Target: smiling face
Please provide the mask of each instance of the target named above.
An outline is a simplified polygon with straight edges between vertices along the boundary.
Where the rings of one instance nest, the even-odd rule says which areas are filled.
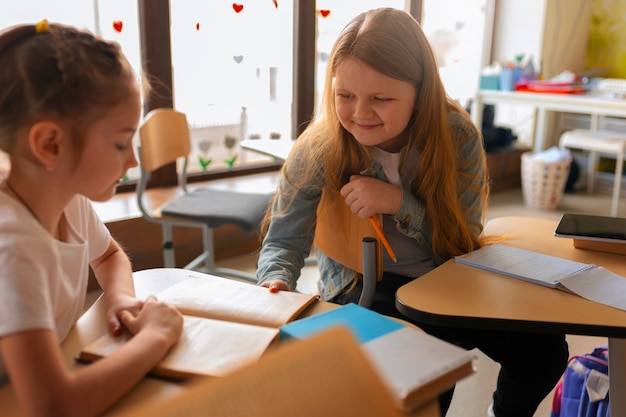
[[[356,58],[348,58],[336,67],[334,83],[335,105],[337,115],[342,126],[355,137],[360,144],[367,146],[376,146],[388,152],[399,152],[407,143],[406,129],[414,110],[417,91],[410,83],[386,76],[376,71]]]
[[[138,165],[132,143],[133,137],[137,129],[141,111],[140,95],[137,89],[132,89],[131,96],[125,101],[112,108],[101,118],[92,123],[85,131],[84,146],[78,159],[78,164],[71,174],[69,181],[73,181],[75,191],[94,201],[105,201],[114,195],[117,186],[125,175],[128,169]]]

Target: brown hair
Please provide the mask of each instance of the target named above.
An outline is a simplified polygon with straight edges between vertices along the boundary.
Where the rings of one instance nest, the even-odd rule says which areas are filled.
[[[0,149],[10,152],[17,131],[44,118],[53,118],[60,122],[67,122],[70,128],[77,156],[82,148],[81,134],[88,125],[100,117],[106,109],[127,99],[136,87],[136,75],[117,44],[100,39],[85,31],[59,24],[17,25],[0,34],[0,131]]]
[[[433,234],[433,251],[444,259],[481,247],[480,238],[470,226],[464,213],[471,208],[461,207],[457,191],[475,184],[481,184],[477,190],[486,208],[488,189],[486,170],[483,178],[465,178],[464,167],[479,164],[486,165],[484,154],[480,160],[458,160],[457,148],[461,143],[455,142],[448,120],[448,112],[457,112],[469,121],[469,115],[446,94],[431,47],[418,22],[406,12],[391,8],[379,8],[359,15],[344,28],[333,46],[326,75],[321,116],[311,123],[296,142],[296,147],[307,146],[301,156],[310,162],[286,163],[291,174],[287,179],[294,183],[295,189],[303,189],[317,173],[322,160],[325,173],[326,186],[338,190],[351,176],[370,166],[371,156],[339,122],[335,109],[333,81],[337,67],[347,58],[356,58],[380,73],[413,85],[417,92],[413,115],[407,127],[409,139],[402,158],[404,163],[409,149],[418,149],[420,157],[411,187],[412,194],[425,204],[428,221]],[[470,141],[481,134],[473,128],[461,140]]]

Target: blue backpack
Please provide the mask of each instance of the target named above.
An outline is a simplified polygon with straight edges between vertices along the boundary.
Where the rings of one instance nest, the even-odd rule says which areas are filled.
[[[608,346],[596,347],[591,353],[570,357],[565,373],[555,388],[552,407],[551,417],[609,417]]]

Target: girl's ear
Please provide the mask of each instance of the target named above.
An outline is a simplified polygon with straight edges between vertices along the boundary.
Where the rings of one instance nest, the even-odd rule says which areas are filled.
[[[63,149],[63,140],[62,142],[63,133],[62,129],[57,123],[50,121],[41,121],[34,124],[29,131],[28,137],[30,149],[35,157],[39,160],[46,169],[50,171],[57,167],[60,160]]]

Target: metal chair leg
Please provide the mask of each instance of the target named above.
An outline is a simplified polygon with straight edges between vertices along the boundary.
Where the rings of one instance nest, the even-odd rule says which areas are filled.
[[[164,268],[171,268],[175,267],[175,255],[174,250],[173,239],[172,226],[168,224],[162,224],[163,250]]]
[[[365,237],[362,241],[363,273],[363,289],[358,304],[364,307],[369,308],[371,305],[375,291],[377,282],[376,275],[376,239],[371,237]]]

